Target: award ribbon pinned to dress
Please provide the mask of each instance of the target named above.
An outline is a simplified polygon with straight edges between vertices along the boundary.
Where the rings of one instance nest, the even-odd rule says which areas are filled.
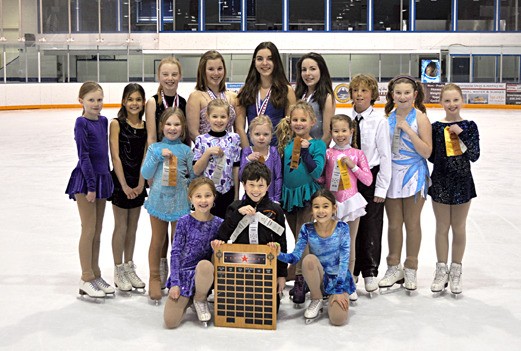
[[[226,163],[226,156],[220,156],[222,157],[217,157],[215,158],[216,162],[216,167],[213,174],[211,178],[215,185],[221,185],[221,181]]]
[[[346,166],[342,160],[342,156],[340,156],[335,164],[331,180],[330,189],[331,191],[346,190],[350,189],[351,185],[349,173],[347,165]]]
[[[446,154],[448,157],[455,156],[459,156],[463,154],[466,150],[467,149],[463,142],[461,141],[456,133],[451,133],[449,129],[451,127],[447,125],[444,129],[444,135],[446,150]]]
[[[302,139],[299,137],[295,137],[292,152],[290,165],[290,169],[297,169],[299,165],[299,162],[301,150],[301,143]]]
[[[177,157],[173,155],[170,157],[166,158],[163,162],[162,183],[160,183],[164,186],[176,186],[177,184]]]

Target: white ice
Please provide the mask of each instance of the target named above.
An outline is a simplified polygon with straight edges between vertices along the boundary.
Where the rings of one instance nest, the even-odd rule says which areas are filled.
[[[466,110],[462,115],[477,122],[481,135],[481,157],[472,167],[478,195],[472,202],[467,224],[467,245],[463,265],[463,294],[456,300],[449,293],[433,298],[430,288],[436,260],[434,244],[434,218],[429,199],[422,213],[423,239],[419,258],[418,289],[414,296],[408,296],[402,291],[368,298],[361,282],[358,286],[359,300],[349,311],[349,323],[341,328],[329,325],[326,314],[312,325],[304,325],[303,310],[296,310],[286,296],[282,303],[276,331],[265,331],[210,327],[203,329],[190,308],[181,327],[176,330],[163,329],[163,306],[156,307],[149,304],[147,296],[117,297],[102,304],[88,303],[77,299],[80,270],[77,248],[81,228],[76,205],[64,193],[69,176],[77,161],[73,132],[74,122],[79,110],[0,111],[0,177],[4,182],[0,205],[0,350],[101,350],[107,348],[122,350],[356,350],[519,350],[521,346],[521,251],[520,178],[521,114],[519,110]],[[135,255],[139,275],[148,283],[148,251],[150,228],[148,214],[143,209],[138,234]],[[111,241],[113,218],[109,203],[105,215],[100,258],[103,275],[112,284],[113,268]],[[385,272],[387,251],[386,229],[384,228],[382,258],[379,277]],[[431,120],[440,119],[444,111],[433,109],[428,111]],[[110,118],[115,117],[116,109],[107,109],[102,112]]]

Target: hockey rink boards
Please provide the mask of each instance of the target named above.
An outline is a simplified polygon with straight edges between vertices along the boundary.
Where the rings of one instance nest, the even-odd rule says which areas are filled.
[[[276,329],[277,311],[276,307],[277,279],[276,270],[277,260],[271,248],[266,245],[228,244],[222,244],[214,254],[215,277],[214,290],[214,326],[256,329]]]

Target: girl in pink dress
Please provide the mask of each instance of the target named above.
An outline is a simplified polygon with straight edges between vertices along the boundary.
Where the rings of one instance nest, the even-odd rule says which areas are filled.
[[[331,130],[334,146],[326,150],[325,183],[325,187],[333,193],[337,202],[337,215],[338,219],[348,223],[350,228],[351,243],[355,242],[360,217],[366,214],[365,209],[367,202],[357,189],[357,180],[368,186],[372,183],[373,178],[365,154],[361,150],[351,147],[351,139],[355,139],[353,123],[349,116],[341,114],[337,114],[331,118]],[[353,272],[355,260],[355,245],[351,245],[350,254],[349,271]],[[356,291],[349,296],[351,301],[357,301],[357,294]]]

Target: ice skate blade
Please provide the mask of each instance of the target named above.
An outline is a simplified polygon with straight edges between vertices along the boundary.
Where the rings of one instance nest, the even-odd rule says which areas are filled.
[[[371,299],[375,298],[377,295],[376,290],[373,291],[369,292],[368,293],[368,297]]]
[[[349,300],[351,306],[356,306],[358,305],[358,301],[357,303],[358,300]]]
[[[431,289],[432,293],[433,298],[439,298],[443,296],[444,294],[445,296],[445,289],[444,289],[440,291],[432,291]]]
[[[312,318],[308,318],[304,317],[305,319],[305,324],[308,325],[315,321],[320,317],[323,312],[323,308],[321,308],[316,316]]]
[[[380,294],[383,295],[384,295],[397,292],[402,290],[404,289],[403,284],[399,284],[401,285],[398,287],[391,286],[385,287],[380,287]]]
[[[205,328],[209,327],[208,326],[208,322],[206,321],[201,321],[202,326]]]
[[[117,293],[118,295],[123,297],[128,298],[132,296],[132,291],[128,291],[120,290],[118,288]]]
[[[406,295],[410,296],[414,296],[416,292],[416,289],[405,289],[406,293]]]
[[[130,292],[133,294],[141,295],[145,295],[147,291],[146,290],[145,288],[133,288]]]
[[[149,302],[151,305],[158,306],[161,304],[161,299],[153,299],[149,298]]]
[[[452,296],[454,299],[458,299],[462,298],[461,296],[461,292],[457,293],[451,292]]]
[[[87,294],[83,292],[84,293],[80,293],[78,297],[77,295],[77,299],[88,303],[100,304],[104,304],[105,302],[105,298],[103,297],[92,297]]]

